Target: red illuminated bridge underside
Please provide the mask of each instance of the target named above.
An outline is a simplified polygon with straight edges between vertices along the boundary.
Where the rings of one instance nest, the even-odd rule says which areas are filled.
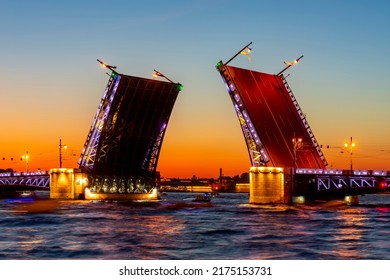
[[[230,66],[226,67],[234,81],[235,85],[246,108],[263,145],[269,157],[269,161],[266,165],[280,167],[294,167],[294,153],[293,138],[301,138],[304,144],[302,149],[297,150],[296,163],[298,168],[324,168],[326,164],[326,160],[322,159],[318,151],[319,148],[304,117],[300,115],[298,110],[288,92],[280,76],[252,71]]]

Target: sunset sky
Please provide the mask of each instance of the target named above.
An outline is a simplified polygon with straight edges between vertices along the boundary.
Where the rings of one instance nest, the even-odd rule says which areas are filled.
[[[174,81],[184,84],[173,110],[160,155],[158,169],[163,177],[218,177],[220,167],[225,175],[237,175],[249,170],[250,162],[242,132],[226,89],[214,65],[220,60],[226,61],[249,42],[253,42],[250,62],[245,56],[238,56],[230,65],[276,74],[284,68],[283,61],[305,56],[300,63],[290,70],[289,83],[319,143],[330,148],[323,150],[331,168],[349,169],[350,157],[341,147],[352,138],[356,144],[352,157],[354,169],[379,169],[390,170],[390,53],[390,16],[390,2],[386,1],[225,1],[221,0],[167,1],[48,1],[33,1],[22,0],[0,2],[0,91],[1,99],[0,122],[0,167],[24,171],[27,164],[19,158],[29,151],[29,170],[45,170],[59,166],[59,138],[68,147],[64,153],[63,167],[75,167],[108,79],[104,69],[100,68],[96,60],[98,58],[118,67],[118,72],[130,75],[151,78],[153,69],[157,69]]]

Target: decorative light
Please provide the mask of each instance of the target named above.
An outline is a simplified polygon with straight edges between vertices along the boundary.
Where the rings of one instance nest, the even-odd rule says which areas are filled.
[[[303,55],[300,56],[300,57],[291,62],[285,61],[284,62],[284,63],[286,66],[283,70],[278,73],[277,76],[279,76],[285,71],[292,66],[298,63],[301,58],[303,58]]]
[[[247,55],[248,59],[250,59],[250,56],[249,55],[252,50],[252,49],[248,47],[253,43],[251,42],[248,44],[235,54],[232,58],[228,60],[225,64],[226,65],[230,62],[236,57],[240,54],[243,54]],[[217,66],[219,67],[222,65],[220,64]]]
[[[118,68],[115,66],[109,65],[98,59],[96,60],[100,63],[103,68],[107,68],[114,72],[116,71],[112,70]]]
[[[154,69],[153,71],[154,71],[153,77],[157,78],[158,77],[162,77],[169,81],[169,82],[174,83],[173,81],[160,72]]]
[[[240,52],[240,54],[243,54],[247,56],[248,60],[252,59],[250,58],[250,54],[252,50],[251,48],[247,47],[246,49]]]
[[[287,61],[284,61],[284,64],[290,66],[292,66],[298,63],[298,60],[297,59],[291,62]]]
[[[353,158],[352,160],[353,151],[356,145],[355,144],[352,139],[352,137],[350,137],[350,143],[345,143],[344,146],[347,151],[348,153],[349,151],[350,157],[350,170],[353,170]]]
[[[28,172],[29,160],[28,150],[27,152],[26,150],[26,154],[21,157],[21,160],[24,160],[26,163],[26,173]]]
[[[155,70],[154,69],[153,76],[152,74],[153,78],[162,77],[162,74],[159,72]]]
[[[182,91],[183,89],[183,85],[179,83],[175,83],[170,79],[160,72],[154,69],[153,72],[154,70],[153,76],[152,74],[153,78],[161,77],[164,78],[168,81],[177,85],[177,89],[178,91]]]

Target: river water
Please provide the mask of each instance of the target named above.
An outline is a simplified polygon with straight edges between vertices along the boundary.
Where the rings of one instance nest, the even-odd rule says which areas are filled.
[[[115,260],[121,259],[138,260],[154,259],[158,260],[251,259],[321,260],[326,259],[390,259],[390,195],[367,195],[360,198],[360,206],[346,206],[335,203],[310,206],[261,206],[248,204],[248,194],[233,194],[223,193],[218,197],[212,199],[211,203],[196,203],[191,200],[197,195],[193,193],[167,193],[163,201],[142,203],[89,201],[47,201],[23,202],[4,199],[0,200],[0,259],[6,260],[83,259],[92,259]]]

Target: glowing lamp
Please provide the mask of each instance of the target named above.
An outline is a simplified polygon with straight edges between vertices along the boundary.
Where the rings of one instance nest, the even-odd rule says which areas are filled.
[[[183,85],[179,84],[177,84],[177,89],[178,91],[182,91],[183,89]]]
[[[243,54],[247,56],[249,61],[250,59],[250,52],[253,50],[251,48],[247,47],[246,49],[240,52],[240,54]]]

